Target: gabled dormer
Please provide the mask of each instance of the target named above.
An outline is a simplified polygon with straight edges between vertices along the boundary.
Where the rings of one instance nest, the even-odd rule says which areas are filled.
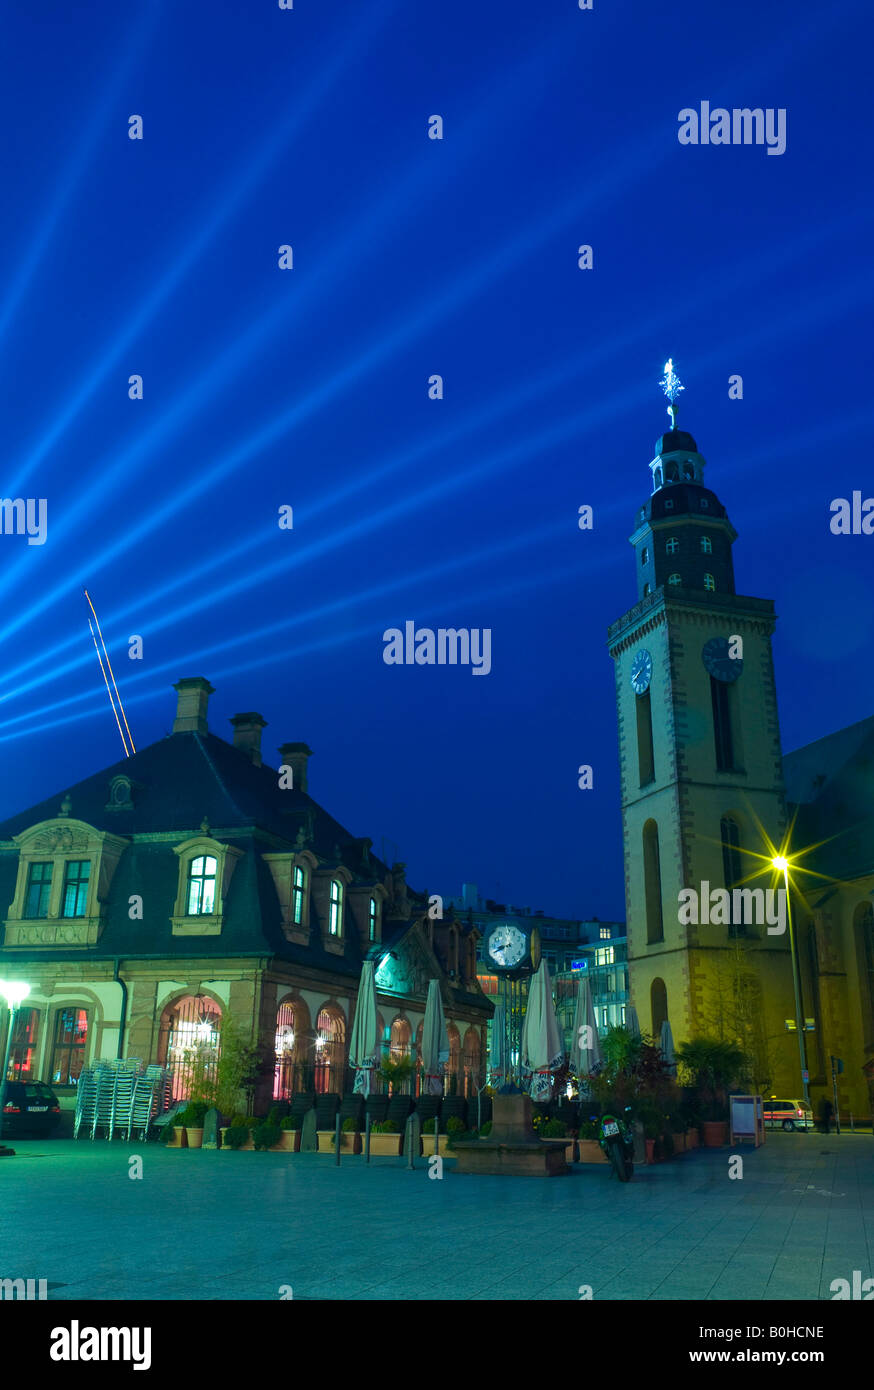
[[[15,892],[6,920],[4,943],[5,947],[87,947],[97,943],[104,927],[110,886],[118,861],[130,840],[101,830],[68,815],[72,805],[67,797],[57,818],[39,823],[13,837],[20,850]]]

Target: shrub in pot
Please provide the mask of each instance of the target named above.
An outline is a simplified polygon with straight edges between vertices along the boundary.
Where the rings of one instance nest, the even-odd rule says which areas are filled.
[[[266,1150],[271,1148],[279,1142],[282,1132],[279,1125],[265,1121],[257,1126],[253,1133],[253,1139],[256,1150]]]
[[[227,1128],[224,1138],[223,1147],[227,1147],[235,1150],[242,1149],[249,1140],[249,1133],[248,1128],[241,1126],[235,1126],[233,1125]]]
[[[400,1129],[395,1121],[386,1119],[375,1123],[371,1127],[371,1152],[378,1155],[386,1155],[395,1156],[400,1153]]]
[[[295,1115],[287,1115],[279,1121],[280,1135],[279,1145],[284,1151],[299,1152],[303,1119],[303,1115],[297,1114]]]

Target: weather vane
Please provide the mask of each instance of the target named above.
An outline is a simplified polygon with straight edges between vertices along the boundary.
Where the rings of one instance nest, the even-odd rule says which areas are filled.
[[[676,420],[678,408],[677,399],[679,393],[685,389],[674,369],[672,359],[668,359],[664,367],[664,376],[659,383],[665,395],[669,400],[668,413],[671,418],[671,428],[676,430]]]

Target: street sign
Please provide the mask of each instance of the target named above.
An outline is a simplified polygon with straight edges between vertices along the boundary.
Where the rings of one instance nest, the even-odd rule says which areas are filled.
[[[809,1082],[809,1071],[806,1069],[802,1071],[802,1080],[805,1084]]]

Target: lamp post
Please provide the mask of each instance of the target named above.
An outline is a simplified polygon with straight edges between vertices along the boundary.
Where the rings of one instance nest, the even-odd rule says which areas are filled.
[[[789,927],[790,951],[792,963],[795,1004],[796,1030],[798,1035],[801,1073],[801,1078],[804,1100],[809,1106],[809,1084],[807,1080],[808,1073],[804,1033],[804,1021],[801,1004],[800,978],[789,890],[788,869],[788,861],[785,856],[779,855],[772,859],[772,866],[783,874],[787,915]]]
[[[16,981],[12,982],[0,981],[0,995],[5,999],[9,1013],[8,1025],[2,1073],[0,1073],[0,1141],[2,1136],[7,1074],[13,1034],[19,1005],[30,992],[30,986],[24,982]],[[7,1148],[0,1142],[0,1156],[14,1156],[14,1150]]]

